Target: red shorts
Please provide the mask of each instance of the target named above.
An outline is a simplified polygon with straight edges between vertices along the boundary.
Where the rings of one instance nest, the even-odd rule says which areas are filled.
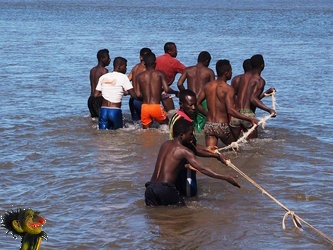
[[[142,125],[146,126],[153,122],[153,119],[157,121],[157,122],[161,122],[165,120],[167,118],[167,114],[166,113],[162,108],[160,104],[142,104],[141,111],[141,119]]]

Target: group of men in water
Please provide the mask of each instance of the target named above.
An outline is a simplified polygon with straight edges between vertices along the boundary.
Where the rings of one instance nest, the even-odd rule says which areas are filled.
[[[177,48],[174,42],[167,42],[164,47],[164,54],[158,57],[148,48],[141,48],[140,53],[140,62],[135,65],[127,77],[126,73],[127,63],[126,58],[116,57],[113,62],[113,71],[109,73],[106,68],[111,62],[108,49],[101,50],[97,53],[98,65],[90,70],[91,95],[88,100],[88,106],[92,117],[98,117],[99,123],[99,129],[117,129],[123,126],[121,106],[122,97],[127,94],[131,96],[129,103],[133,122],[141,121],[143,128],[149,128],[155,121],[161,124],[169,124],[170,130],[170,140],[162,144],[151,180],[146,183],[145,201],[148,206],[165,205],[184,205],[183,196],[193,196],[197,194],[196,173],[198,171],[211,177],[225,180],[238,187],[240,186],[233,177],[218,174],[202,164],[196,156],[207,157],[213,157],[225,163],[225,157],[217,151],[218,139],[227,145],[238,139],[242,131],[246,131],[258,123],[255,117],[255,109],[258,107],[270,113],[272,117],[276,116],[275,111],[266,106],[261,100],[265,95],[272,93],[275,89],[271,88],[264,92],[265,80],[261,77],[261,73],[264,68],[264,61],[262,55],[258,54],[243,62],[244,73],[233,78],[230,85],[226,82],[232,78],[232,69],[229,60],[218,60],[216,64],[216,80],[213,70],[209,68],[211,57],[208,51],[200,52],[196,65],[185,67],[177,58]],[[206,146],[198,144],[193,134],[194,130],[200,131],[204,130]],[[181,74],[177,86],[180,92],[169,87],[174,81],[177,72]],[[179,110],[174,111],[173,95],[179,97]],[[249,138],[257,137],[256,129]],[[183,85],[187,80],[187,90]],[[167,111],[172,118],[168,119]]]

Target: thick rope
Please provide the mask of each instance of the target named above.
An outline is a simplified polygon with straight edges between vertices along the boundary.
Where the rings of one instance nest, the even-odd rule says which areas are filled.
[[[252,184],[259,189],[262,193],[266,195],[274,201],[283,208],[286,212],[283,218],[282,223],[282,227],[284,230],[286,229],[285,222],[289,215],[291,216],[293,222],[295,227],[302,230],[301,221],[305,224],[319,235],[328,241],[333,246],[333,239],[328,236],[301,218],[297,215],[296,215],[294,211],[290,210],[283,204],[270,194],[252,179],[249,177],[238,168],[232,164],[230,160],[226,160],[226,165],[232,168]],[[239,150],[239,143],[246,142],[246,138],[254,131],[256,127],[260,125],[264,128],[265,122],[273,116],[269,115],[260,120],[257,125],[255,125],[245,133],[244,132],[243,136],[236,141],[225,147],[216,150],[217,153],[220,154],[220,151],[225,150],[232,148],[234,150]],[[265,96],[272,96],[272,109],[276,111],[275,91],[271,91],[273,92],[269,94],[265,94]]]
[[[248,136],[260,125],[264,128],[266,121],[272,117],[272,115],[270,114],[261,119],[258,123],[258,126],[257,124],[251,127],[248,131],[244,133],[242,137],[240,137],[237,141],[233,142],[227,146],[222,148],[217,149],[220,151],[225,150],[232,149],[235,151],[239,149],[239,144],[244,143],[248,142],[247,141]],[[266,96],[272,96],[272,108],[275,112],[276,108],[276,106],[275,91],[273,91],[269,94],[263,94]]]
[[[234,165],[232,164],[230,160],[226,160],[226,165],[230,167],[240,174],[241,175],[252,184],[259,189],[262,193],[266,195],[274,201],[283,208],[286,212],[283,218],[282,223],[282,228],[286,230],[285,222],[288,216],[290,215],[294,224],[296,228],[301,229],[303,229],[302,228],[301,221],[318,234],[325,239],[332,245],[333,245],[333,239],[326,235],[304,220],[297,215],[296,215],[294,211],[290,210],[283,204],[271,195],[264,189],[252,179],[249,177],[238,168]],[[218,151],[216,152],[220,154]]]

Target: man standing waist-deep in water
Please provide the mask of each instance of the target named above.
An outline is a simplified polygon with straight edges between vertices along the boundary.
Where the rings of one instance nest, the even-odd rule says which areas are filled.
[[[111,60],[109,55],[109,51],[106,49],[100,49],[97,54],[98,64],[90,70],[90,81],[91,91],[90,96],[88,100],[88,107],[92,118],[98,118],[100,113],[100,109],[102,105],[103,98],[104,97],[100,96],[95,97],[94,95],[99,78],[103,75],[107,73],[108,73],[108,69],[105,67],[109,65]]]
[[[193,123],[196,116],[197,109],[196,106],[197,99],[195,93],[189,89],[186,89],[179,92],[179,104],[180,108],[172,117],[169,122],[170,134],[170,139],[173,139],[173,135],[172,133],[174,124],[179,118],[183,118]],[[197,195],[197,186],[196,171],[185,167],[186,161],[181,167],[178,174],[176,182],[176,187],[179,191],[182,196],[191,197]],[[194,135],[192,144],[185,145],[197,156],[204,157],[211,157],[220,160],[220,156],[214,150],[218,148],[212,149],[204,146],[197,143],[195,136]]]
[[[202,164],[194,154],[186,145],[192,143],[193,139],[193,132],[194,130],[192,122],[188,121],[183,118],[179,118],[173,125],[173,140],[168,140],[161,145],[158,156],[156,161],[155,168],[150,181],[146,183],[145,200],[146,205],[150,206],[169,205],[185,205],[184,200],[175,186],[176,179],[180,168],[186,160],[191,166],[191,167],[210,177],[227,181],[228,182],[235,186],[240,187],[236,180],[231,176],[218,174]],[[225,163],[224,157],[220,153],[220,160]]]

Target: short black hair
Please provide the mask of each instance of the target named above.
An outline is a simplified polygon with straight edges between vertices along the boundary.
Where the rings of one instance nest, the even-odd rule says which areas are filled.
[[[245,59],[243,63],[243,68],[244,72],[248,72],[252,70],[252,68],[251,59]]]
[[[199,62],[203,63],[208,62],[209,65],[211,58],[211,57],[210,53],[206,51],[203,51],[199,53],[198,57],[197,62]]]
[[[144,55],[143,59],[146,67],[148,68],[154,66],[154,65],[156,62],[156,57],[154,53],[153,52],[149,52],[151,53],[146,53],[148,54]]]
[[[231,69],[231,65],[229,60],[224,59],[222,60],[218,60],[216,64],[216,71],[218,76],[222,76]]]
[[[98,61],[102,61],[101,60],[109,55],[109,50],[107,49],[102,49],[97,52],[97,57]]]
[[[147,48],[145,47],[141,49],[140,52],[140,56],[142,56],[142,57],[147,54],[152,52],[150,48]]]
[[[262,55],[260,54],[256,54],[251,57],[251,64],[253,69],[258,69],[262,70],[264,67],[264,60]]]
[[[173,49],[174,46],[175,48],[176,44],[173,42],[167,42],[166,44],[165,42],[164,48],[164,52],[167,53]]]
[[[185,101],[185,97],[188,96],[196,97],[196,95],[193,91],[189,89],[184,89],[186,90],[181,90],[179,93],[179,104],[184,103]]]
[[[119,66],[124,65],[128,64],[127,63],[127,60],[125,58],[121,57],[115,57],[113,63],[113,67],[116,68]]]
[[[173,129],[172,134],[173,134],[173,138],[177,138],[180,134],[183,134],[189,131],[190,128],[193,127],[193,123],[187,120],[182,117],[175,121],[175,122],[172,129]]]

